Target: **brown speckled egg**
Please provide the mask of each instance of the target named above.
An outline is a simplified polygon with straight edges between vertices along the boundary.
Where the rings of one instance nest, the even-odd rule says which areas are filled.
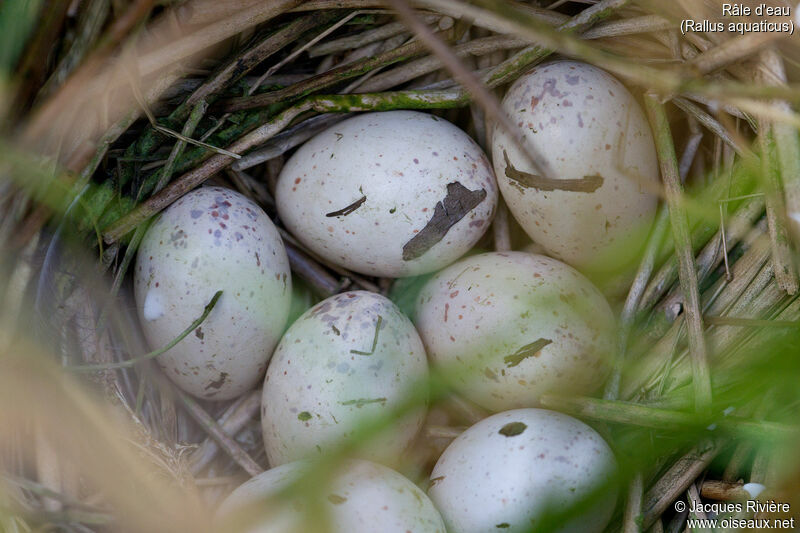
[[[609,272],[625,265],[635,257],[651,225],[657,203],[656,188],[659,177],[657,155],[648,122],[637,101],[621,83],[601,69],[577,61],[557,61],[538,66],[513,84],[504,97],[502,106],[553,171],[549,180],[543,178],[505,132],[498,128],[493,132],[493,162],[500,190],[512,214],[531,238],[551,255],[584,271]]]
[[[438,273],[425,284],[417,299],[415,322],[429,356],[456,388],[467,398],[492,411],[536,406],[541,395],[550,393],[571,394],[591,394],[602,385],[608,374],[615,341],[615,322],[613,313],[602,294],[581,274],[568,265],[549,257],[518,252],[496,252],[478,255],[463,259]]]
[[[262,402],[262,429],[269,463],[275,465],[328,452],[347,439],[363,420],[388,414],[406,399],[411,387],[426,380],[428,370],[426,356],[422,343],[410,320],[388,298],[366,291],[340,293],[317,304],[292,324],[281,340],[270,363],[264,383]],[[424,420],[425,410],[420,409],[397,421],[390,430],[358,453],[363,457],[394,465],[414,439]]]
[[[259,382],[286,323],[291,299],[291,279],[287,255],[277,230],[266,214],[254,203],[239,193],[221,187],[203,187],[187,194],[164,211],[148,230],[139,248],[135,270],[135,295],[142,328],[152,349],[164,347],[197,319],[216,292],[222,290],[223,294],[205,321],[174,347],[156,359],[165,373],[184,390],[198,397],[209,399],[231,399],[250,389]]]
[[[404,476],[382,465],[362,460],[349,460],[342,463],[341,468],[331,480],[314,477],[313,462],[299,461],[285,464],[271,469],[251,479],[236,489],[221,505],[217,514],[220,531],[229,530],[225,525],[239,519],[246,523],[248,518],[255,518],[253,525],[243,530],[249,533],[306,533],[312,531],[328,531],[332,533],[446,533],[441,516],[425,493]],[[304,476],[310,480],[320,492],[307,491],[286,498],[285,492],[291,484]],[[316,495],[322,499],[312,500]]]
[[[282,169],[276,191],[276,200],[280,218],[296,237],[317,254],[336,264],[364,274],[388,277],[410,276],[437,270],[456,260],[473,246],[487,229],[494,213],[497,197],[497,188],[491,166],[481,149],[468,135],[449,122],[433,115],[409,110],[362,114],[335,125],[314,137],[297,151]]]
[[[455,439],[443,453],[432,472],[429,495],[441,513],[449,531],[464,533],[481,533],[493,531],[525,532],[535,530],[563,533],[599,533],[605,529],[614,511],[617,490],[612,481],[616,466],[614,455],[608,445],[596,431],[579,420],[563,414],[541,409],[519,409],[495,414],[475,424]],[[540,525],[545,517],[558,513],[567,513],[563,521],[542,529]]]

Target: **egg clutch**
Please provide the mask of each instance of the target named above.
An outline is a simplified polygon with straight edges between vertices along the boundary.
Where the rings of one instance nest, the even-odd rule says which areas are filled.
[[[385,295],[366,291],[344,291],[313,305],[289,325],[293,277],[277,226],[258,205],[235,191],[209,185],[190,192],[164,211],[149,228],[139,249],[135,271],[135,293],[142,330],[153,349],[166,345],[198,317],[217,290],[223,294],[204,322],[157,360],[166,375],[187,393],[206,400],[231,400],[263,383],[261,424],[270,470],[239,487],[219,510],[219,520],[229,520],[245,505],[274,494],[313,467],[313,460],[337,450],[355,436],[364,420],[391,420],[376,438],[352,444],[355,456],[336,477],[324,503],[334,531],[462,532],[525,531],[548,514],[585,500],[614,477],[615,457],[601,436],[579,420],[539,408],[539,397],[549,394],[595,395],[608,377],[616,340],[615,316],[605,297],[590,279],[623,271],[635,258],[654,218],[659,171],[653,139],[642,110],[627,89],[608,73],[584,63],[562,60],[539,65],[507,89],[502,106],[523,137],[496,127],[490,138],[491,160],[468,134],[440,117],[417,111],[372,112],[353,116],[316,135],[297,150],[282,169],[275,192],[278,220],[307,250],[329,263],[364,275],[385,278],[418,277],[420,287],[406,313]],[[433,467],[427,494],[392,468],[402,468],[428,413],[424,394],[412,409],[407,402],[435,371],[456,394],[492,414],[456,437]],[[545,253],[489,252],[475,248],[492,223],[500,196],[523,231]],[[584,506],[563,531],[601,532],[610,520],[617,494],[610,488]],[[272,509],[254,531],[296,531],[309,511],[299,501]]]

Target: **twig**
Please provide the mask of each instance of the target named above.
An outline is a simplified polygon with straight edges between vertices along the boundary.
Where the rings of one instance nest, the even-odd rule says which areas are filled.
[[[221,102],[219,106],[223,111],[230,112],[263,107],[279,102],[290,100],[330,86],[341,81],[355,77],[379,67],[385,66],[417,56],[424,52],[425,44],[415,41],[385,52],[374,57],[368,57],[358,61],[332,69],[319,75],[307,79],[284,89],[256,95],[229,99]]]
[[[244,171],[228,168],[225,173],[231,180],[239,191],[264,207],[267,213],[275,213],[275,203],[274,199],[268,190],[266,184],[250,175]]]
[[[703,248],[697,256],[696,261],[699,283],[704,282],[713,271],[723,261],[727,264],[727,256],[729,249],[737,245],[749,232],[753,232],[754,224],[763,213],[764,209],[764,202],[763,197],[758,197],[748,202],[740,208],[728,222],[726,230],[726,225],[720,225],[720,229],[717,233]],[[674,288],[667,296],[662,298],[664,292],[655,293],[650,295],[651,299],[657,295],[662,299],[658,307],[667,314],[672,307],[678,306],[682,308],[684,298],[678,289]],[[728,281],[733,281],[733,276],[726,267]],[[673,270],[674,274],[670,278],[673,283],[678,274]],[[761,230],[756,226],[756,233],[760,234]],[[669,317],[673,320],[677,315]],[[722,244],[722,249],[720,254],[720,244]]]
[[[526,48],[517,53],[490,71],[482,80],[490,89],[512,81],[521,72],[531,65],[545,58],[554,51],[538,45],[534,45]],[[559,22],[558,31],[567,32],[575,32],[579,34],[589,28],[594,24],[605,19],[626,5],[630,0],[601,0],[568,20]],[[502,29],[498,31],[505,33]]]
[[[685,301],[685,319],[687,326],[690,352],[692,357],[693,379],[696,409],[700,412],[707,411],[711,402],[711,381],[701,313],[697,274],[694,263],[694,257],[687,217],[682,198],[682,188],[668,120],[662,105],[655,94],[648,94],[645,99],[646,106],[656,141],[657,150],[669,208],[673,236],[678,260],[679,278]]]
[[[303,0],[274,0],[269,2],[257,2],[238,11],[234,11],[227,17],[214,21],[203,27],[201,31],[191,32],[172,42],[166,47],[156,48],[142,55],[138,60],[138,70],[144,76],[174,64],[213,44],[220,42],[238,33],[247,28],[260,24],[277,16],[298,5]]]
[[[335,31],[360,13],[357,11],[350,13],[323,31],[312,39],[295,50],[265,71],[250,87],[247,92],[248,96],[254,93],[264,80],[279,70],[283,66],[291,61],[309,48]]]
[[[708,515],[702,509],[699,491],[698,491],[696,482],[691,484],[690,484],[686,492],[686,496],[690,506],[694,511],[690,510],[691,515],[701,520],[708,519]]]
[[[454,2],[438,2],[416,1],[412,2],[420,7],[428,7],[440,13],[448,15],[456,19],[470,18],[475,25],[499,34],[505,34],[512,33],[505,30],[502,22],[492,18],[473,16],[477,13],[473,11],[465,12],[464,5]],[[539,8],[521,3],[517,3],[515,7],[530,17],[544,24],[551,26],[556,26],[564,23],[569,18],[564,15],[552,10]]]
[[[695,159],[698,148],[702,140],[703,135],[699,128],[697,132],[693,132],[689,138],[680,159],[679,168],[679,173],[681,177],[681,181],[684,182]],[[697,123],[695,121],[690,123],[690,125]]]
[[[606,384],[604,392],[604,399],[618,399],[621,376],[626,361],[628,346],[628,339],[634,323],[637,309],[646,287],[654,269],[656,258],[669,225],[669,210],[662,206],[658,213],[636,274],[628,293],[620,318],[619,331],[617,341],[617,349],[611,374]]]
[[[234,439],[230,437],[208,413],[193,399],[188,394],[176,389],[176,394],[178,395],[189,414],[233,460],[247,472],[251,477],[256,476],[264,471]]]
[[[308,54],[311,58],[337,53],[356,48],[360,48],[369,44],[387,39],[403,33],[407,30],[402,22],[392,22],[384,25],[377,28],[326,42],[311,49]],[[439,17],[433,16],[425,17],[425,22],[429,24],[434,22]]]
[[[16,112],[27,109],[42,86],[48,71],[48,58],[59,38],[59,34],[67,14],[68,3],[64,2],[40,8],[40,14],[33,28],[33,34],[30,38],[19,62],[17,79],[19,86],[16,90],[15,101],[8,107]],[[14,12],[4,11],[10,16]]]
[[[713,421],[720,430],[742,437],[757,439],[772,439],[779,441],[798,435],[796,428],[775,423],[734,417],[727,417],[715,420],[704,415],[651,407],[636,403],[606,400],[586,397],[566,397],[545,395],[540,398],[541,405],[548,408],[569,413],[574,416],[601,421],[669,431],[677,431],[691,429],[702,431]]]
[[[504,202],[501,198],[498,203],[494,219],[492,223],[495,251],[503,252],[512,250],[509,223],[509,218],[508,209]]]
[[[671,255],[662,266],[657,273],[649,283],[644,293],[639,302],[638,307],[639,311],[651,309],[663,296],[677,279],[677,261],[674,255]],[[685,181],[697,150],[698,145],[692,141],[698,137],[693,136],[688,142],[681,159],[680,172],[681,182]]]
[[[677,461],[673,465],[645,494],[643,507],[644,511],[643,527],[648,528],[666,511],[670,503],[676,499],[708,466],[716,455],[721,451],[721,446],[715,443],[705,442],[698,445]]]
[[[668,20],[658,15],[644,15],[642,16],[626,18],[607,22],[594,28],[588,30],[580,36],[584,39],[596,39],[641,33],[647,33],[660,31],[675,27],[675,25]]]
[[[770,125],[778,160],[778,169],[770,168],[771,174],[764,177],[767,187],[768,220],[770,220],[770,231],[775,233],[773,250],[776,262],[780,256],[780,266],[778,280],[789,294],[793,294],[797,289],[797,273],[792,260],[790,244],[782,240],[788,240],[787,224],[792,229],[799,228],[800,213],[800,165],[800,139],[796,128],[780,122],[776,122]],[[761,53],[758,78],[768,85],[786,86],[786,74],[780,54],[775,49],[768,49]],[[777,101],[772,104],[787,110],[791,109],[787,102]],[[782,182],[785,198],[779,197]],[[762,149],[762,158],[768,152]],[[768,219],[771,214],[774,220]],[[795,231],[795,237],[800,234]]]
[[[195,104],[181,132],[182,138],[178,139],[170,153],[164,166],[160,172],[160,176],[153,193],[157,193],[164,188],[171,178],[177,161],[183,153],[187,143],[184,139],[192,136],[197,126],[207,110],[209,104],[204,100],[199,100]]]
[[[709,324],[716,325],[736,326],[747,327],[785,327],[796,328],[800,327],[800,321],[794,321],[759,319],[721,316],[704,316],[704,321]]]
[[[761,331],[729,326],[714,326],[709,332],[709,344],[714,350],[717,375],[716,381],[721,382],[725,377],[727,369],[748,364],[748,358],[762,349],[758,344],[752,346],[752,342],[763,342],[765,337]],[[740,316],[747,314],[754,316],[763,316],[768,313],[786,297],[785,293],[779,289],[774,282],[771,262],[767,262],[753,281],[725,313]],[[670,370],[670,383],[664,392],[666,394],[687,383],[691,383],[692,377],[691,366],[687,364],[688,354],[684,353],[675,358]],[[800,320],[797,308],[790,306],[789,311],[786,315],[779,317],[780,320]],[[774,336],[771,332],[768,337]]]
[[[732,483],[739,479],[741,474],[744,470],[746,465],[749,461],[753,451],[754,447],[753,443],[747,441],[738,443],[722,475],[723,482],[728,483]]]
[[[373,92],[386,90],[428,73],[438,70],[443,64],[439,57],[432,55],[402,65],[376,76],[358,89],[364,92]],[[470,55],[479,56],[491,53],[498,50],[520,48],[526,45],[526,41],[512,36],[496,35],[471,40],[453,47],[453,52],[460,57]]]
[[[706,480],[702,483],[701,490],[701,497],[718,501],[741,501],[750,499],[750,495],[742,488],[743,484],[739,482],[733,482],[713,480]]]
[[[109,290],[108,300],[106,304],[103,308],[98,319],[97,330],[101,331],[104,329],[111,306],[115,305],[115,299],[121,287],[128,269],[139,246],[150,225],[149,221],[145,221],[137,227],[127,246],[125,253],[121,262],[114,276],[112,284]]]
[[[47,95],[58,86],[62,84],[80,63],[100,35],[110,10],[110,0],[92,0],[82,13],[79,19],[75,38],[70,46],[68,51],[60,61],[58,65],[45,84],[40,94]]]
[[[763,282],[772,276],[771,264],[767,272],[763,268],[769,259],[770,254],[768,237],[763,233],[755,240],[747,251],[736,262],[732,270],[731,280],[725,279],[720,280],[716,286],[712,288],[712,292],[716,291],[720,286],[725,288],[711,304],[706,312],[713,315],[729,311],[738,299],[746,295],[745,291],[752,285],[754,279],[761,277]]]
[[[340,284],[339,288],[337,292],[343,288],[351,281],[362,288],[369,291],[378,293],[382,292],[379,287],[362,276],[330,262],[314,253],[283,228],[278,228],[282,238],[285,242],[290,244],[303,253],[315,263],[332,271],[346,279],[346,283]]]
[[[212,145],[203,141],[192,139],[183,135],[180,133],[158,124],[153,121],[151,125],[154,129],[169,136],[174,137],[182,142],[195,145],[217,153],[223,155],[236,159],[240,159],[242,157],[240,154],[218,147]]]
[[[92,78],[100,66],[108,57],[116,46],[128,35],[129,31],[148,15],[155,0],[135,0],[122,15],[116,18],[101,40],[97,48],[82,66],[78,68],[60,88],[56,94],[39,110],[24,135],[27,140],[35,140],[39,135],[53,124],[54,118],[62,114],[70,100],[86,86],[88,81]]]
[[[275,136],[265,144],[244,156],[230,166],[235,170],[244,170],[263,163],[283,154],[336,123],[351,116],[346,114],[325,114],[312,117]]]
[[[721,44],[698,55],[688,62],[689,66],[701,74],[707,74],[722,67],[743,59],[757,52],[762,48],[776,40],[783,38],[785,34],[778,32],[760,32],[742,34],[727,40]]]
[[[774,144],[771,124],[763,120],[759,120],[758,144],[760,149],[762,183],[765,189],[767,218],[772,249],[772,259],[774,267],[776,280],[781,289],[792,295],[796,293],[798,288],[797,270],[794,264],[790,238],[788,234],[786,210],[781,192],[780,178],[774,155]]]
[[[777,121],[772,125],[779,163],[780,173],[785,195],[786,209],[788,213],[790,226],[793,231],[795,239],[800,238],[800,139],[797,128]],[[778,51],[771,48],[762,52],[760,68],[761,77],[766,84],[785,86],[787,82],[786,74],[782,59]],[[773,104],[784,109],[791,109],[787,102],[778,101]]]
[[[261,388],[246,394],[234,403],[219,422],[220,428],[228,435],[235,436],[257,415],[261,405],[261,399],[262,393]],[[214,460],[219,448],[213,439],[208,438],[193,452],[190,458],[192,471],[195,475],[200,472]]]
[[[774,304],[774,295],[762,295],[763,288],[772,282],[772,266],[768,263],[769,255],[769,241],[765,236],[760,239],[735,263],[733,281],[728,283],[724,278],[707,291],[714,297],[707,310],[711,315],[731,312],[740,313],[742,308],[757,316],[763,308],[768,308]],[[631,370],[626,376],[621,397],[628,399],[652,387],[665,375],[669,374],[671,379],[682,384],[684,379],[691,379],[691,370],[684,367],[685,359],[681,356],[673,358],[671,354],[683,340],[683,322],[674,322],[668,333],[662,337],[654,347],[650,348],[645,356],[639,359]],[[727,348],[728,343],[723,343],[724,331],[716,330],[711,333],[710,344],[715,347],[715,353]]]
[[[325,23],[333,18],[330,13],[320,13],[298,18],[262,40],[243,54],[230,61],[225,67],[202,83],[186,100],[177,110],[170,115],[170,119],[178,120],[187,115],[194,105],[201,100],[209,100],[210,96],[217,93],[227,85],[245,76],[248,72],[308,30]]]
[[[678,107],[693,117],[715,135],[716,137],[721,139],[735,150],[740,155],[747,153],[747,150],[743,148],[734,140],[726,129],[714,118],[686,98],[677,97],[672,100],[675,104]]]
[[[644,491],[643,482],[643,476],[641,472],[636,472],[633,476],[628,486],[623,517],[622,533],[640,533],[642,530],[641,524],[642,516],[643,491]]]
[[[327,271],[292,244],[287,242],[284,242],[291,269],[296,274],[307,282],[318,294],[324,298],[331,296],[339,291],[341,284],[327,272]]]

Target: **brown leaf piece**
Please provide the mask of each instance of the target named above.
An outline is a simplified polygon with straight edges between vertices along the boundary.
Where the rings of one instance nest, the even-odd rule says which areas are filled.
[[[470,191],[459,182],[447,183],[447,194],[444,199],[436,204],[433,215],[424,228],[403,246],[403,261],[409,261],[419,258],[443,238],[450,229],[468,213],[485,199],[487,194],[485,189]]]
[[[504,362],[506,363],[506,367],[509,368],[519,365],[523,360],[529,357],[536,356],[541,349],[553,342],[549,339],[539,338],[539,339],[522,347],[513,354],[504,357]]]
[[[227,372],[221,372],[218,379],[213,381],[206,385],[205,390],[213,389],[218,390],[224,385],[229,376]]]
[[[506,165],[505,175],[516,182],[520,186],[526,188],[535,188],[541,191],[552,191],[559,190],[577,192],[593,192],[603,185],[604,180],[602,176],[598,175],[588,175],[578,179],[557,179],[547,178],[534,174],[523,172],[518,170],[511,164],[506,151],[504,149],[503,153]]]
[[[511,437],[516,436],[522,433],[527,429],[527,425],[522,422],[512,422],[503,426],[498,432],[498,433],[507,437]]]
[[[360,207],[367,200],[367,196],[363,196],[351,204],[339,210],[331,212],[326,214],[326,217],[346,216],[350,214]]]

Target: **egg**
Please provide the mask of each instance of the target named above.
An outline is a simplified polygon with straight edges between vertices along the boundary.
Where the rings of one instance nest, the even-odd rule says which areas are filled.
[[[429,495],[444,518],[448,531],[463,533],[549,531],[563,533],[600,533],[606,527],[613,513],[616,499],[616,488],[613,482],[616,466],[614,455],[608,445],[598,433],[582,422],[564,414],[541,409],[527,408],[498,413],[473,425],[455,439],[442,454],[432,471]],[[546,522],[556,514],[566,512],[568,522]],[[582,504],[585,508],[568,510]]]
[[[264,472],[240,486],[223,502],[217,513],[220,523],[251,520],[247,533],[304,533],[308,531],[328,531],[332,533],[371,533],[379,531],[386,533],[446,533],[441,516],[425,493],[402,475],[384,466],[364,460],[348,460],[327,486],[312,477],[310,483],[305,485],[305,492],[285,500],[278,500],[276,496],[303,477],[313,472],[313,465],[304,461],[288,463]],[[321,491],[319,501],[308,490],[312,487]],[[253,518],[260,510],[262,515]]]
[[[497,187],[490,163],[478,145],[465,133],[449,122],[433,115],[411,111],[393,111],[358,115],[335,125],[311,139],[292,156],[281,171],[276,191],[276,201],[280,218],[289,230],[312,251],[333,263],[363,274],[386,277],[410,276],[437,270],[456,260],[475,244],[490,224],[497,201]]]
[[[503,98],[503,107],[545,164],[539,167],[550,167],[549,176],[544,178],[504,130],[496,128],[492,138],[493,162],[500,190],[512,214],[529,236],[551,255],[583,271],[603,273],[617,270],[633,260],[643,244],[656,211],[659,168],[653,137],[645,116],[637,101],[621,83],[601,69],[578,61],[556,61],[536,67],[513,84]]]
[[[182,390],[201,398],[219,400],[233,398],[252,388],[261,380],[269,358],[282,333],[289,312],[292,288],[288,259],[281,239],[273,223],[257,205],[241,194],[221,187],[203,187],[187,194],[167,208],[148,229],[139,247],[134,274],[135,296],[142,329],[152,349],[164,347],[196,320],[217,291],[222,291],[222,295],[205,321],[175,346],[156,359],[165,372]]]
[[[428,371],[426,356],[422,343],[411,321],[385,296],[365,291],[354,291],[339,294],[322,301],[304,314],[287,330],[274,353],[264,381],[262,401],[262,421],[263,438],[270,465],[276,465],[324,453],[343,442],[366,420],[391,414],[395,408],[407,399],[412,387],[424,384]],[[421,408],[396,421],[390,430],[378,436],[359,452],[363,457],[394,465],[412,442],[424,421],[425,409]]]
[[[498,411],[519,407],[536,407],[540,395],[556,392],[566,394],[590,394],[602,385],[608,374],[615,344],[615,320],[612,311],[602,294],[581,274],[570,266],[549,257],[518,252],[492,252],[466,258],[439,272],[426,283],[417,299],[415,322],[431,361],[439,366],[450,383],[467,398],[489,410]]]

